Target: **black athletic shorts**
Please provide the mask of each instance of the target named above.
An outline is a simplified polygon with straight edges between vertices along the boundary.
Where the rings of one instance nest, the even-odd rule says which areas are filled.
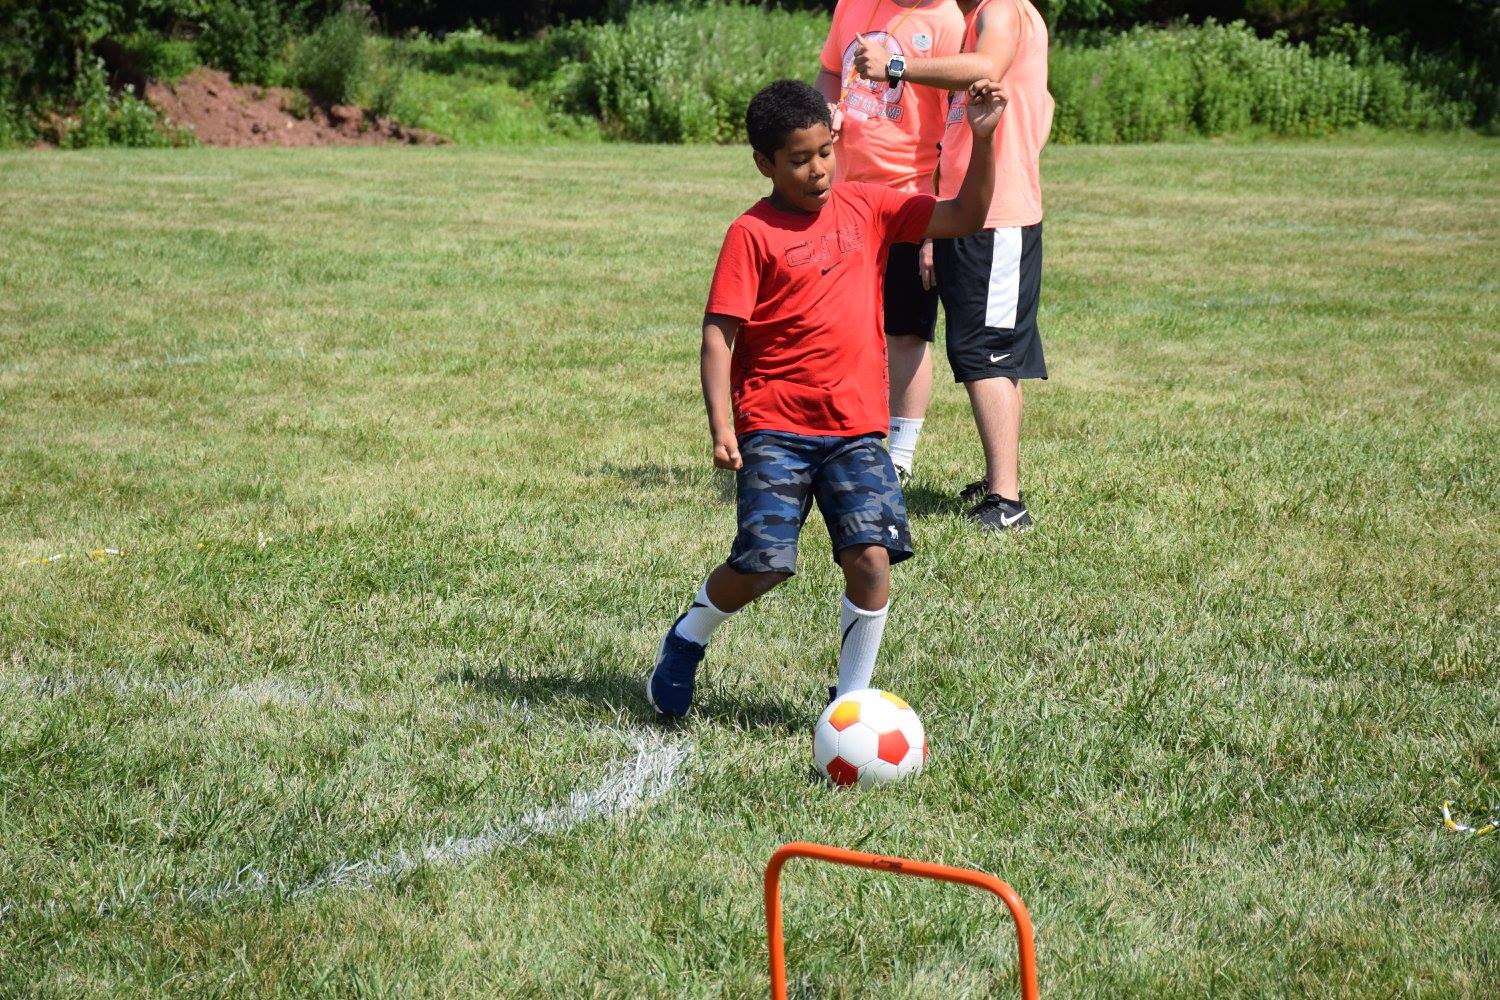
[[[939,296],[936,288],[929,290],[923,288],[918,269],[919,244],[900,243],[891,245],[884,277],[884,324],[887,335],[919,336],[927,342],[933,342],[938,312]]]
[[[1042,268],[1042,224],[983,230],[971,236],[935,241],[935,268],[946,319],[946,349],[956,381],[962,383],[997,377],[1019,379],[1048,377],[1037,320]]]

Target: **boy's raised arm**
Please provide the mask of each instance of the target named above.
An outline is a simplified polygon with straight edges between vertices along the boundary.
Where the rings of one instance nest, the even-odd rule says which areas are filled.
[[[700,376],[713,447],[714,463],[719,468],[738,470],[743,464],[738,448],[730,403],[730,365],[733,343],[741,321],[732,317],[711,313],[704,316],[700,354]]]
[[[1006,103],[1003,85],[980,79],[968,89],[967,116],[973,136],[973,146],[967,171],[957,196],[937,203],[925,234],[925,238],[948,238],[970,235],[982,229],[992,201],[994,180],[994,135]]]

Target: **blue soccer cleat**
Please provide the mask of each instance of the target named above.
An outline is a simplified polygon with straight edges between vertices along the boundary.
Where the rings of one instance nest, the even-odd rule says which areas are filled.
[[[670,717],[679,718],[687,714],[692,704],[696,672],[706,653],[706,646],[691,641],[679,635],[676,628],[679,618],[662,640],[653,672],[648,679],[646,687],[649,701],[658,713]]]

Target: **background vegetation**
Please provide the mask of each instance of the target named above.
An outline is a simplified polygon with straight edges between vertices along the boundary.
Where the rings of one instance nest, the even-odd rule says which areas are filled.
[[[729,141],[737,138],[743,106],[758,85],[777,75],[811,75],[831,3],[787,3],[765,7],[714,0],[572,0],[506,5],[410,0],[351,6],[328,0],[5,0],[0,9],[0,144],[18,144],[44,137],[63,144],[170,142],[137,99],[148,79],[175,80],[201,61],[247,83],[295,85],[316,100],[359,103],[469,142],[515,142],[602,135],[643,141]],[[1043,3],[1057,40],[1052,61],[1060,141],[1113,142],[1246,133],[1315,134],[1362,126],[1410,129],[1489,128],[1500,105],[1500,7],[1480,0],[1445,0],[1424,6],[1390,0],[1174,0],[1053,0]]]

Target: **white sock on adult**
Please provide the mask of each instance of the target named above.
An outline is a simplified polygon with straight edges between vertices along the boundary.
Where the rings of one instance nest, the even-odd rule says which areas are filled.
[[[913,467],[914,455],[924,420],[920,418],[907,418],[893,416],[890,421],[889,450],[893,464],[908,471]]]
[[[841,643],[837,692],[840,696],[849,692],[869,688],[883,635],[889,604],[877,610],[867,610],[854,605],[845,593],[841,601],[840,618]]]
[[[708,582],[706,577],[692,604],[675,627],[678,634],[692,642],[706,646],[713,631],[733,614],[719,609],[709,598],[707,590]]]

